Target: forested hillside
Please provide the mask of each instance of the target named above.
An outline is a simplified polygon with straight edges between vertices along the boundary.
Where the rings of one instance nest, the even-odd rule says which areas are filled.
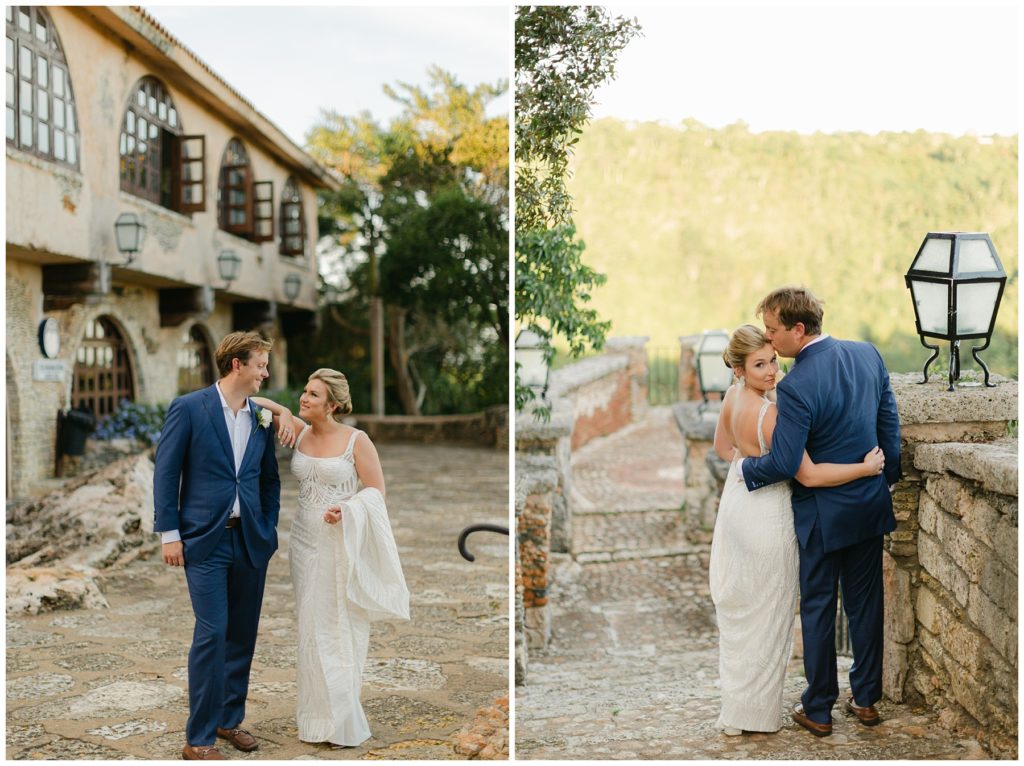
[[[1017,137],[959,137],[926,133],[840,134],[752,133],[741,123],[716,130],[691,120],[678,127],[604,119],[589,125],[576,148],[569,188],[574,197],[579,235],[586,245],[584,262],[609,276],[606,285],[596,291],[591,305],[613,323],[611,335],[650,335],[652,347],[674,345],[678,336],[753,321],[756,302],[775,285],[803,282],[826,302],[825,329],[836,336],[876,341],[893,370],[919,370],[928,354],[915,337],[912,304],[903,277],[927,231],[988,231],[1009,276],[998,319],[999,334],[984,356],[994,371],[1016,375],[1018,304]],[[965,353],[964,370],[975,365]]]

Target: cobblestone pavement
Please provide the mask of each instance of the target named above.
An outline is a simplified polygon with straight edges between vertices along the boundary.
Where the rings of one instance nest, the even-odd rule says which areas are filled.
[[[379,450],[388,482],[388,503],[411,597],[411,620],[373,623],[362,701],[374,736],[361,747],[340,749],[298,741],[294,720],[296,639],[286,545],[298,488],[282,456],[281,548],[270,566],[244,727],[258,737],[260,749],[244,755],[222,741],[220,750],[228,759],[458,759],[450,739],[473,719],[476,711],[508,693],[508,540],[498,534],[476,533],[468,541],[477,561],[469,564],[458,555],[456,540],[462,528],[474,522],[508,523],[508,460],[503,451],[464,447],[380,444]],[[180,759],[187,713],[186,665],[193,624],[183,572],[166,567],[155,556],[104,576],[101,582],[110,610],[57,612],[34,616],[7,616],[7,759]]]
[[[883,724],[866,728],[835,709],[833,736],[816,738],[787,719],[780,733],[726,737],[714,726],[718,713],[718,662],[717,629],[707,581],[708,547],[689,545],[668,527],[666,508],[678,507],[682,496],[682,476],[672,473],[677,462],[681,465],[681,442],[669,412],[658,408],[642,423],[608,438],[594,441],[574,456],[575,492],[593,504],[574,518],[574,542],[589,545],[575,560],[563,555],[553,557],[554,581],[550,593],[553,612],[553,636],[546,652],[531,651],[526,685],[516,688],[516,759],[973,759],[990,757],[976,741],[956,738],[938,725],[932,712],[884,701],[878,705]],[[804,686],[800,659],[790,663],[785,689],[786,705],[795,705]],[[642,483],[643,477],[659,477],[659,487],[648,495],[648,510],[640,508],[630,487]],[[671,555],[645,555],[665,533],[670,539]],[[845,667],[840,669],[841,698],[848,694]],[[648,463],[631,471],[625,466],[647,459]],[[586,554],[599,550],[608,555],[596,560]],[[623,476],[624,484],[618,486],[608,477]],[[677,494],[667,485],[678,477]],[[630,501],[623,510],[616,504],[625,497]],[[654,443],[664,446],[662,454],[651,448]],[[634,529],[653,521],[648,531]]]

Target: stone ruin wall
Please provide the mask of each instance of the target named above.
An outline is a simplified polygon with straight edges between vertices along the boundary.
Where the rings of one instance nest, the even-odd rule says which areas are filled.
[[[892,379],[901,414],[903,478],[893,495],[898,527],[886,540],[884,571],[886,587],[886,638],[883,682],[885,695],[895,700],[917,702],[938,710],[943,724],[985,742],[995,756],[1017,758],[1017,713],[1018,441],[1008,435],[1008,421],[1017,419],[1017,381],[997,379],[997,388],[963,388],[947,393],[944,380],[918,386],[919,374],[893,375]]]
[[[622,338],[608,340],[609,353],[592,357],[552,373],[548,395],[551,416],[547,421],[533,414],[532,406],[516,414],[515,502],[516,540],[515,676],[517,685],[525,682],[529,651],[544,648],[550,638],[551,618],[548,600],[552,574],[551,555],[571,552],[572,511],[570,502],[572,483],[571,452],[596,437],[613,433],[646,413],[647,387],[646,338]]]

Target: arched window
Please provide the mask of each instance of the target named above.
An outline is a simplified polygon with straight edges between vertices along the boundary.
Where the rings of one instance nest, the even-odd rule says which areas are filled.
[[[117,410],[120,402],[125,399],[134,400],[134,387],[128,348],[118,328],[110,318],[104,316],[94,320],[86,326],[83,340],[76,353],[72,391],[72,407],[89,409],[98,419],[102,420]]]
[[[6,58],[7,68],[6,91],[7,143],[44,158],[62,163],[77,169],[79,165],[79,142],[76,111],[67,63],[55,29],[45,8],[33,6],[6,6]]]
[[[177,359],[178,367],[178,394],[185,394],[211,385],[214,381],[212,358],[213,354],[209,343],[201,327],[197,324],[183,333]]]
[[[237,139],[232,139],[228,144],[222,157],[218,190],[219,208],[219,227],[224,230],[255,242],[271,241],[274,237],[272,204],[273,184],[269,181],[253,181],[250,161],[244,145]]]
[[[124,115],[119,141],[121,189],[173,210],[192,212],[205,209],[203,169],[205,144],[204,136],[183,136],[178,112],[169,94],[160,81],[152,77],[144,77],[133,87]]]
[[[280,205],[280,225],[281,237],[280,254],[294,256],[303,256],[305,251],[305,224],[302,200],[298,184],[290,176],[283,189]]]

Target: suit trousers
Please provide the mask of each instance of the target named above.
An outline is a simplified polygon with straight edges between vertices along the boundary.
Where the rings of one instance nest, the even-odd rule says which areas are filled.
[[[186,727],[186,741],[194,747],[215,744],[217,727],[234,728],[244,720],[250,669],[254,652],[267,568],[253,568],[244,549],[241,526],[224,530],[213,551],[203,561],[193,564],[185,563],[185,572],[195,620],[193,640],[188,659],[189,715]]]
[[[842,588],[843,604],[848,620],[854,660],[849,676],[851,688],[856,704],[863,706],[873,705],[881,698],[884,612],[884,593],[881,562],[883,536],[879,535],[835,551],[825,553],[820,528],[816,523],[805,548],[800,550],[800,611],[804,653],[804,668],[808,685],[801,698],[805,712],[811,720],[821,723],[831,723],[831,711],[838,697],[837,659],[835,642],[838,588]]]

